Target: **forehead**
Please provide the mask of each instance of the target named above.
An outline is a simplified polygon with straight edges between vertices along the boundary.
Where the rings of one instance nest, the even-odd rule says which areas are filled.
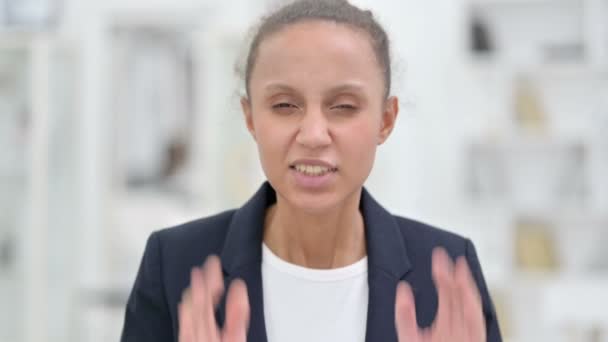
[[[357,27],[343,23],[339,23],[331,20],[317,19],[302,19],[302,20],[286,25],[270,34],[263,40],[262,44],[270,42],[288,42],[293,43],[293,40],[308,40],[309,43],[322,42],[331,42],[341,45],[339,41],[348,41],[355,40],[362,44],[370,45],[367,47],[371,49],[371,38],[367,32]]]
[[[267,82],[280,82],[305,86],[334,86],[338,83],[350,82],[363,83],[371,87],[383,88],[383,78],[382,71],[376,58],[369,35],[365,32],[347,25],[328,21],[304,21],[289,25],[264,39],[259,46],[257,57],[252,74],[251,83],[260,86]]]

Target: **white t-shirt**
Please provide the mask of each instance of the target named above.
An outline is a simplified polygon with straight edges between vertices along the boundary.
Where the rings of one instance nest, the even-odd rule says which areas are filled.
[[[341,268],[327,270],[311,269],[286,262],[274,254],[267,246],[263,243],[262,262],[262,275],[265,322],[268,342],[338,342],[342,341],[355,342],[365,340],[369,289],[367,276],[368,266],[366,257],[351,265]]]

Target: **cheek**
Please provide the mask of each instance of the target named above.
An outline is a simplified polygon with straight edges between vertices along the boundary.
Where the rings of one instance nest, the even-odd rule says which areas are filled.
[[[373,120],[358,120],[341,130],[340,135],[342,138],[340,139],[346,152],[349,156],[349,162],[361,167],[366,166],[370,167],[374,160],[377,147],[379,127],[379,123]]]
[[[282,127],[275,122],[269,120],[265,120],[264,117],[260,117],[259,120],[255,121],[256,135],[256,140],[262,163],[265,168],[268,167],[277,160],[281,160],[285,155],[285,150],[289,144],[289,131],[286,127]]]

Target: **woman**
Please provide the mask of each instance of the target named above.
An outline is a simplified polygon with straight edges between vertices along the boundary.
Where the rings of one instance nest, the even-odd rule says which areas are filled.
[[[245,73],[246,95],[241,102],[247,126],[258,147],[261,164],[268,180],[242,208],[151,234],[127,307],[122,341],[178,341],[182,342],[219,341],[441,341],[464,342],[501,341],[496,315],[471,241],[409,219],[391,215],[362,187],[373,166],[377,146],[385,142],[394,127],[398,112],[398,99],[390,95],[391,81],[389,39],[369,11],[363,11],[342,0],[301,0],[284,7],[263,20],[250,48]],[[230,286],[224,297],[224,283]]]

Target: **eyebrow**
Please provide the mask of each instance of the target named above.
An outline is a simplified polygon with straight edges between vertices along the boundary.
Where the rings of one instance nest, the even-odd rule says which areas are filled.
[[[347,83],[331,88],[328,92],[334,94],[346,92],[357,93],[363,93],[364,86],[361,84],[357,82],[349,82],[351,83]]]
[[[263,88],[267,91],[283,91],[294,92],[297,90],[292,87],[286,84],[280,83],[271,83],[267,85]]]
[[[364,87],[361,83],[357,82],[348,82],[343,84],[336,86],[327,90],[326,93],[335,94],[339,93],[346,92],[362,93]],[[270,83],[263,88],[267,91],[276,91],[299,92],[295,88],[288,85],[284,83]]]

